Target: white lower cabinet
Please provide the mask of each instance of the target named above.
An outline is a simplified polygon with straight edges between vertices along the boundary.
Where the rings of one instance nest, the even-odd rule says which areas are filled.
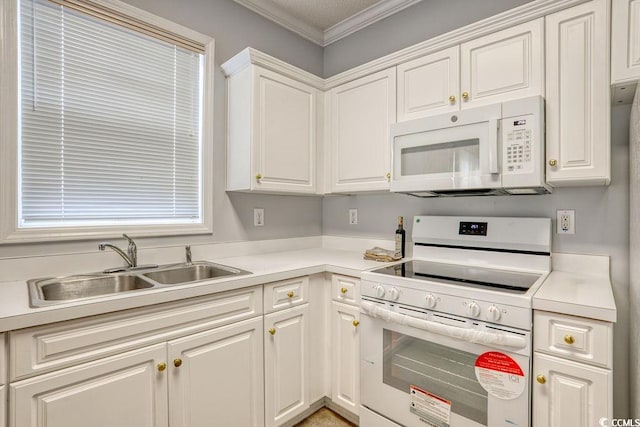
[[[611,419],[613,415],[613,386],[612,373],[613,325],[608,322],[556,313],[534,310],[534,346],[533,365],[534,379],[532,383],[533,427],[590,427],[600,425],[599,420],[603,418]]]
[[[270,427],[280,425],[305,411],[309,407],[308,366],[308,329],[309,303],[272,313],[264,316],[265,341],[264,346],[265,380],[265,426]]]
[[[610,419],[612,380],[612,371],[543,354],[535,353],[534,358],[534,371],[537,375],[533,393],[533,427],[587,427],[598,426],[601,418]]]
[[[168,426],[167,378],[166,361],[166,344],[157,344],[119,355],[87,363],[14,383],[10,387],[10,426],[53,427],[157,427]]]
[[[264,425],[263,384],[263,321],[260,317],[168,342],[168,359],[170,367],[169,380],[169,403],[170,425],[183,427],[208,426],[215,420],[215,425],[258,427]]]
[[[359,319],[360,315],[358,307],[333,301],[331,309],[331,328],[333,349],[332,356],[332,389],[331,398],[334,403],[357,415],[359,411],[360,402],[359,377],[359,364],[360,360],[359,343]]]

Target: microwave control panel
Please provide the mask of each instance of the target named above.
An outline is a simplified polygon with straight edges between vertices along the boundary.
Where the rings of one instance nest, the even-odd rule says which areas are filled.
[[[503,169],[503,173],[510,174],[529,173],[534,169],[535,153],[535,139],[534,128],[535,120],[532,115],[522,115],[524,116],[512,117],[502,120],[502,133],[503,151],[502,155]]]

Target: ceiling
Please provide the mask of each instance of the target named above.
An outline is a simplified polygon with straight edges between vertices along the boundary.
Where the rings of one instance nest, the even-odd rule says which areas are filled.
[[[321,46],[326,46],[361,29],[416,3],[422,0],[233,0],[238,3]]]

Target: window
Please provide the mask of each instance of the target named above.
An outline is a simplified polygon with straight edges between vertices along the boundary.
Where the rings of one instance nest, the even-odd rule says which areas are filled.
[[[203,232],[207,230],[209,192],[206,188],[209,162],[205,160],[209,155],[205,102],[212,83],[206,78],[207,60],[211,60],[213,41],[185,29],[118,2],[85,1],[77,0],[21,0],[16,6],[18,61],[16,148],[14,225],[4,228],[4,237],[15,235],[59,237],[83,237],[125,230],[148,234]]]

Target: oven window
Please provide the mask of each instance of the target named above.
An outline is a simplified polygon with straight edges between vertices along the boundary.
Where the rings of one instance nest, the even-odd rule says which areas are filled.
[[[478,139],[465,140],[429,145],[424,145],[405,148],[401,149],[401,176],[423,175],[445,173],[461,173],[467,175],[478,171],[479,167],[479,155],[480,143]]]
[[[487,393],[477,381],[475,373],[475,363],[477,355],[434,343],[425,341],[390,330],[383,329],[383,382],[408,394],[411,384],[452,402],[451,407],[452,412],[483,425],[487,425]]]

